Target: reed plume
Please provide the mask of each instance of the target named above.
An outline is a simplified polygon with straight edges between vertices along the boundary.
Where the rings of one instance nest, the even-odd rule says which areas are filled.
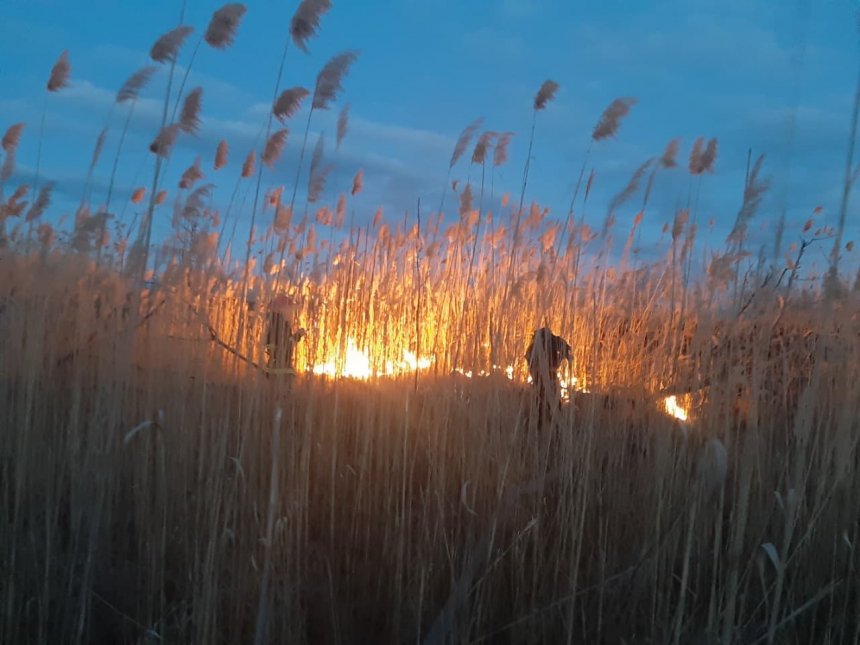
[[[331,4],[330,0],[302,0],[299,5],[291,21],[290,28],[290,34],[295,44],[298,48],[306,53],[308,52],[307,41],[316,34],[319,28],[322,15],[326,13],[330,8]]]
[[[480,117],[465,127],[459,136],[454,148],[449,164],[449,169],[453,167],[464,153],[474,135],[483,123],[483,117]],[[446,184],[448,183],[446,178]]]
[[[309,182],[308,185],[308,203],[314,203],[318,201],[324,191],[327,177],[332,168],[330,165],[323,167],[324,142],[324,136],[321,132],[315,146],[311,162]]]
[[[702,157],[702,172],[713,172],[715,162],[717,155],[717,151],[718,143],[716,138],[709,139],[709,141]]]
[[[25,196],[29,190],[29,186],[27,184],[23,184],[18,186],[10,198],[10,201],[15,202]]]
[[[210,195],[214,186],[210,183],[199,187],[192,192],[188,197],[183,208],[182,213],[183,218],[188,219],[198,218],[205,214],[205,207],[206,201]]]
[[[8,154],[14,154],[19,144],[22,132],[26,123],[20,122],[14,124],[7,129],[2,139],[2,149]]]
[[[270,136],[266,142],[261,159],[264,164],[271,169],[280,157],[288,135],[288,130],[285,128],[276,131]]]
[[[55,183],[50,181],[45,183],[40,190],[37,197],[28,211],[25,219],[28,223],[40,217],[43,214],[50,204],[52,191]]]
[[[508,160],[508,148],[514,133],[512,132],[505,132],[498,136],[494,149],[494,155],[493,164],[497,167],[503,165]]]
[[[759,178],[766,156],[762,154],[758,158],[753,166],[744,190],[742,205],[738,213],[734,226],[727,239],[728,242],[736,244],[739,249],[745,238],[749,223],[753,219],[770,184],[769,178]]]
[[[117,93],[115,101],[120,104],[137,99],[141,90],[147,85],[157,68],[154,66],[145,66],[131,75],[120,88]]]
[[[474,148],[471,160],[473,164],[483,164],[486,158],[487,152],[494,138],[497,138],[497,133],[492,131],[485,131],[480,136]]]
[[[186,38],[193,32],[193,28],[189,26],[181,25],[160,36],[153,45],[150,51],[150,58],[156,62],[161,63],[175,63],[179,52]]]
[[[56,92],[68,86],[68,80],[70,75],[71,69],[68,58],[68,52],[64,50],[60,55],[53,66],[48,80],[46,85],[48,94]],[[47,95],[44,103],[40,123],[34,179],[34,190],[38,190],[39,184],[42,146],[45,122],[47,110]]]
[[[308,90],[302,87],[293,87],[282,92],[273,105],[273,113],[276,118],[283,123],[294,115],[299,109],[304,98],[309,94]]]
[[[233,44],[241,20],[247,10],[245,5],[238,3],[229,3],[214,12],[204,35],[204,38],[209,45],[217,49],[225,49]]]
[[[276,207],[273,225],[274,230],[279,233],[286,232],[290,226],[292,218],[292,211],[289,207],[279,203]]]
[[[68,81],[71,70],[67,51],[63,51],[52,68],[47,85],[48,92],[56,92],[68,86]]]
[[[700,174],[698,169],[701,167],[701,157],[703,153],[704,137],[699,137],[694,141],[688,161],[688,169],[691,175]]]
[[[221,140],[217,146],[214,162],[214,170],[217,171],[224,167],[228,161],[229,147],[226,140]]]
[[[318,74],[312,104],[313,109],[328,109],[331,102],[335,100],[338,93],[342,91],[342,82],[350,67],[358,57],[358,53],[354,51],[346,51],[331,58]]]
[[[96,165],[100,157],[105,143],[108,130],[107,128],[103,128],[100,133],[93,151],[89,168],[90,172],[92,172]]]
[[[667,169],[677,167],[676,157],[679,150],[680,143],[680,139],[675,138],[668,143],[659,161],[661,167]]]
[[[247,178],[251,176],[254,172],[255,168],[255,162],[256,154],[254,150],[251,150],[246,157],[245,161],[244,161],[241,173],[241,178]]]
[[[336,134],[336,149],[338,150],[347,133],[349,116],[350,105],[347,103],[342,108],[338,116]]]
[[[0,203],[0,224],[1,226],[7,217],[19,217],[29,203],[28,201],[18,202],[14,195],[5,203]]]
[[[114,158],[104,207],[105,211],[109,211],[120,157],[134,110],[141,91],[149,82],[157,68],[153,66],[145,66],[132,74],[123,84],[118,91],[115,100],[116,104],[130,103],[117,146]]]
[[[4,183],[13,174],[15,165],[15,156],[25,124],[23,122],[14,124],[7,129],[2,139],[2,147],[5,153],[4,163],[0,169],[0,183]]]
[[[29,203],[28,201],[18,201],[26,195],[29,190],[29,185],[23,184],[17,187],[6,203],[0,203],[0,226],[7,217],[15,217],[20,216]]]
[[[179,124],[180,129],[189,134],[197,134],[201,123],[199,115],[201,109],[203,88],[198,86],[188,93],[183,103]]]
[[[631,108],[636,102],[636,98],[616,98],[604,111],[593,131],[592,136],[592,140],[599,141],[616,135],[620,127],[622,119],[629,114]]]
[[[188,189],[192,187],[194,183],[204,177],[201,167],[201,160],[199,156],[195,159],[194,163],[185,170],[182,175],[178,187],[181,189]]]
[[[334,225],[336,228],[340,228],[343,226],[345,219],[346,203],[346,199],[345,194],[341,193],[338,198],[336,206]]]
[[[134,204],[140,204],[143,200],[147,190],[143,187],[137,187],[133,192],[131,198],[131,202]]]
[[[106,138],[108,130],[107,128],[103,128],[98,136],[91,158],[85,183],[84,193],[82,197],[82,203],[89,200],[91,191],[93,173],[102,152]]]
[[[541,86],[534,99],[533,108],[535,110],[543,110],[550,101],[552,101],[559,88],[559,84],[552,80],[546,80]]]
[[[620,206],[629,199],[638,189],[641,181],[647,171],[655,161],[652,157],[640,165],[633,174],[624,189],[614,196],[610,203],[607,214],[611,214]]]
[[[154,201],[154,205],[162,205],[166,201],[167,195],[167,190],[160,190],[156,195]]]
[[[351,194],[353,197],[359,194],[363,188],[364,173],[363,169],[359,169],[354,176]]]
[[[471,184],[467,184],[464,190],[460,194],[460,202],[459,213],[462,218],[465,218],[473,209],[473,196]]]
[[[156,137],[150,145],[150,151],[163,158],[169,157],[173,146],[178,136],[180,129],[180,124],[174,123],[162,128]]]
[[[692,175],[700,175],[706,172],[713,172],[714,163],[716,159],[718,146],[716,138],[713,138],[705,144],[702,136],[695,141],[690,157],[689,164],[689,170]]]

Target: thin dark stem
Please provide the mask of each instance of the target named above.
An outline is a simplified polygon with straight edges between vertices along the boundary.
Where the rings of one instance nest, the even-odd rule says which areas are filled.
[[[296,175],[293,190],[291,197],[289,209],[291,216],[294,214],[294,209],[299,181],[306,149],[307,142],[311,120],[314,110],[313,106],[311,106],[305,128],[302,145],[296,171]],[[278,265],[280,267],[284,259],[286,247],[281,252]],[[280,279],[280,272],[278,276],[278,282]]]
[[[243,272],[243,302],[246,302],[247,294],[249,271],[249,264],[255,223],[262,178],[263,167],[262,154],[259,163],[250,227]],[[271,130],[273,115],[272,107],[276,101],[282,78],[286,59],[289,48],[289,38],[285,42],[284,48],[280,62],[274,88],[272,101],[268,114],[264,145],[268,140]]]
[[[40,167],[42,150],[43,136],[45,123],[48,97],[49,93],[46,91],[44,96],[43,107],[40,123],[37,152],[35,172],[33,188],[33,194],[36,195],[39,189]]]
[[[450,179],[452,171],[452,166],[449,165],[449,168],[447,172],[445,181],[443,186],[442,195],[438,212],[442,213],[447,192],[448,187],[450,184]]]
[[[112,197],[119,160],[132,116],[137,101],[135,99],[129,108],[120,137],[113,163],[104,209],[106,214],[110,212],[110,205]],[[97,265],[101,262],[102,245],[99,245],[97,256]],[[107,222],[107,216],[105,216],[101,230],[101,237],[103,238]]]
[[[537,110],[533,110],[533,118],[526,161],[525,161],[522,187],[517,211],[514,215],[514,220],[512,228],[512,245],[509,264],[508,277],[505,287],[503,302],[507,301],[511,281],[516,260],[517,247],[520,235],[520,223],[526,190],[532,152],[536,123]]]
[[[201,35],[196,44],[184,73],[182,80],[179,86],[170,121],[174,123],[181,102],[183,93],[192,67],[201,44],[203,40],[203,36]]]
[[[152,232],[152,224],[163,159],[160,155],[156,154],[156,159],[148,206],[145,216],[141,224],[140,238],[142,243],[139,271],[139,277],[142,282],[145,275]],[[171,62],[169,76],[163,104],[161,130],[166,126],[168,110],[175,71],[176,62],[175,57]],[[183,0],[180,10],[179,22],[180,26],[184,20],[187,2]]]
[[[839,251],[841,247],[848,205],[852,184],[852,172],[855,150],[858,119],[860,115],[860,72],[858,72],[852,115],[848,150],[845,167],[845,176],[840,207],[839,218],[833,249],[831,253],[831,274],[835,276],[837,272],[839,257]]]

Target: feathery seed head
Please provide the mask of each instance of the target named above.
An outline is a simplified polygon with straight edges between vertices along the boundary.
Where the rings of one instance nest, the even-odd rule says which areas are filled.
[[[606,109],[601,116],[592,134],[592,139],[596,141],[615,136],[620,127],[621,121],[629,112],[632,106],[636,103],[636,98],[616,98]]]
[[[211,46],[218,49],[224,49],[233,44],[240,22],[246,11],[245,5],[238,3],[229,3],[214,12],[204,36],[207,43]]]
[[[60,55],[53,67],[47,85],[48,92],[56,92],[68,86],[68,81],[71,70],[67,51],[63,51]]]
[[[290,34],[297,47],[307,53],[307,41],[316,34],[319,28],[322,15],[326,13],[330,8],[331,4],[330,0],[302,0],[299,5],[291,21],[290,28]]]
[[[332,57],[318,74],[312,103],[313,109],[327,109],[342,90],[342,82],[350,67],[358,57],[358,53],[354,51],[347,51]]]
[[[535,97],[533,106],[534,110],[543,110],[549,102],[553,99],[559,88],[559,84],[552,80],[546,80],[541,86]]]
[[[152,60],[159,63],[176,62],[179,50],[187,37],[194,29],[189,26],[181,25],[160,36],[153,45],[150,51],[150,56]]]
[[[273,105],[273,114],[283,123],[294,115],[299,109],[304,98],[309,94],[308,90],[302,87],[293,87],[282,92]]]

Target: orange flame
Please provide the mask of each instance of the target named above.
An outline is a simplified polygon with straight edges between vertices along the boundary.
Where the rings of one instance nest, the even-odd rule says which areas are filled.
[[[665,411],[671,416],[681,421],[687,421],[689,417],[688,411],[678,403],[676,396],[672,395],[665,398],[663,402]]]

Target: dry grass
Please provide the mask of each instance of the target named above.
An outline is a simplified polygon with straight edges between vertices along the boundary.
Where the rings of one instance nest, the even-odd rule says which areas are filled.
[[[703,306],[690,306],[675,383],[693,409],[694,422],[685,430],[661,410],[659,388],[673,362],[673,332],[654,300],[656,285],[626,290],[623,278],[585,276],[582,294],[521,276],[494,351],[522,377],[522,348],[543,300],[553,328],[571,331],[578,376],[588,388],[541,428],[528,388],[499,374],[468,379],[451,372],[456,354],[464,371],[490,370],[489,323],[502,307],[486,263],[480,262],[476,289],[457,282],[457,238],[445,262],[424,260],[421,349],[434,365],[419,377],[334,382],[304,373],[353,338],[381,365],[415,344],[413,264],[407,236],[385,233],[366,252],[339,259],[330,277],[297,285],[298,319],[311,332],[298,353],[299,378],[266,377],[212,340],[234,339],[243,313],[235,297],[240,287],[175,264],[158,287],[145,293],[136,318],[134,292],[111,270],[97,271],[87,259],[55,251],[42,259],[5,254],[2,261],[3,419],[5,437],[0,454],[4,562],[2,641],[138,641],[148,629],[179,642],[248,642],[261,623],[273,639],[295,642],[436,640],[510,642],[604,641],[709,642],[722,632],[739,643],[775,624],[778,642],[850,642],[857,628],[858,436],[857,324],[852,306],[841,302],[828,310],[787,307],[775,326],[770,306],[726,325]],[[239,352],[261,364],[261,318],[254,310],[241,322],[246,334]],[[271,429],[277,405],[283,410],[274,472]],[[726,448],[728,475],[724,478],[711,438]],[[785,619],[823,589],[827,593],[790,622]],[[260,595],[262,571],[269,571],[268,592]]]

